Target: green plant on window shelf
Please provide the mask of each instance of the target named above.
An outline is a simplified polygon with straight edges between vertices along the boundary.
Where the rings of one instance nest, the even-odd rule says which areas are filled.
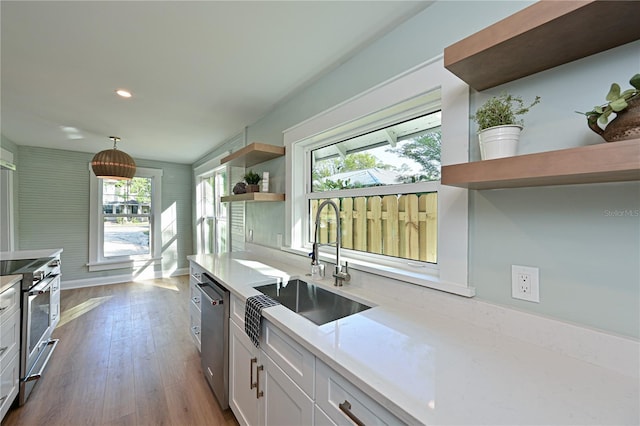
[[[245,182],[249,185],[257,185],[262,179],[259,175],[251,170],[245,174],[244,177]]]

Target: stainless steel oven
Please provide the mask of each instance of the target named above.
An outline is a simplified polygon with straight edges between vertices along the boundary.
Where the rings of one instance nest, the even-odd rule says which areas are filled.
[[[33,387],[42,374],[58,342],[58,339],[51,339],[52,332],[50,311],[51,307],[51,296],[52,288],[59,285],[60,275],[50,275],[29,290],[23,292],[23,305],[22,343],[26,349],[22,352],[26,367],[21,375],[21,388],[19,394],[20,405],[24,404]]]
[[[52,289],[60,287],[60,261],[59,257],[48,258],[5,260],[0,261],[0,275],[6,275],[21,274],[23,278],[21,283],[22,295],[20,304],[21,308],[20,384],[18,396],[19,405],[23,405],[26,401],[37,381],[42,375],[49,360],[59,340],[50,339],[53,331],[51,309],[51,301]]]

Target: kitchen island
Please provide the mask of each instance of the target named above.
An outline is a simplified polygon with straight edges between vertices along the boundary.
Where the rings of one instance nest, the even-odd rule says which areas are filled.
[[[365,311],[318,326],[281,305],[263,309],[263,315],[266,320],[315,356],[316,360],[338,373],[405,424],[636,424],[640,421],[639,346],[637,341],[581,327],[427,289],[399,291],[400,286],[393,286],[356,276],[351,283],[337,289],[329,275],[320,281],[304,276],[308,271],[308,260],[272,249],[253,247],[247,251],[228,254],[190,256],[190,260],[211,273],[239,300],[260,294],[254,286],[297,277],[373,307]],[[514,337],[514,328],[524,328],[518,338]]]

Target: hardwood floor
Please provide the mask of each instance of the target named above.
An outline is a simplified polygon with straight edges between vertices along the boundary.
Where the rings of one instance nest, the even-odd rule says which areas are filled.
[[[23,407],[11,409],[3,421],[2,426],[25,425],[217,425],[231,426],[238,424],[230,409],[222,412],[202,374],[199,355],[190,337],[188,308],[189,290],[188,276],[61,291],[61,320],[53,335],[60,340],[44,375]]]

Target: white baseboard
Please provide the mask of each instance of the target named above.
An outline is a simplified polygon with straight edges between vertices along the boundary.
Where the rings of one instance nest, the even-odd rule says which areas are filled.
[[[73,280],[61,280],[61,290],[75,289],[80,288],[123,283],[142,280],[163,278],[163,277],[187,275],[189,274],[189,268],[179,268],[168,274],[162,271],[151,272],[138,275],[131,274],[125,274],[99,277]]]

